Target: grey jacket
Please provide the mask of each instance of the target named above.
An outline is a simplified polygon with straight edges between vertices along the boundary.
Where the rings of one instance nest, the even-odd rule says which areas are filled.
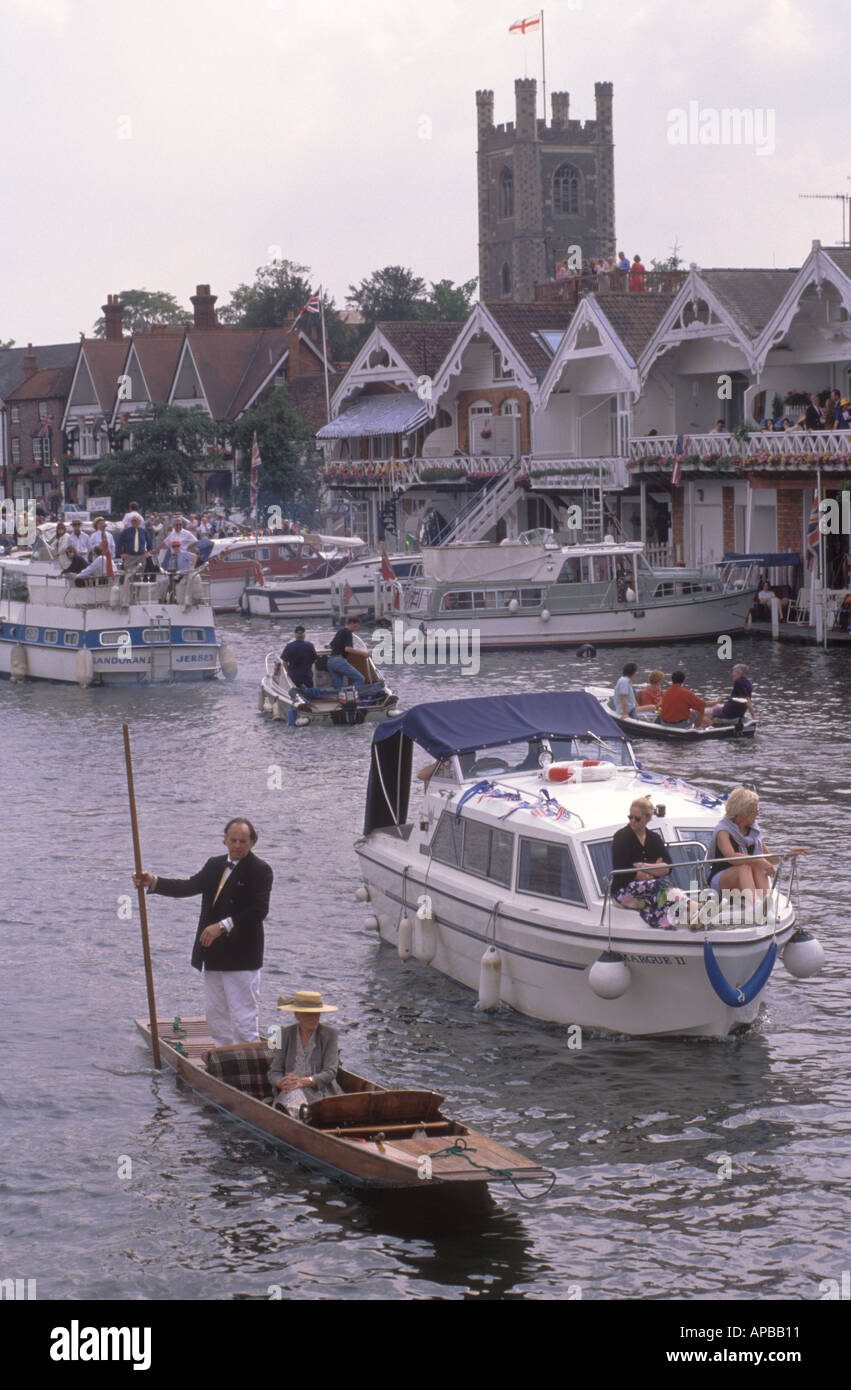
[[[312,1041],[313,1050],[310,1073],[317,1084],[314,1088],[303,1088],[306,1101],[312,1102],[324,1096],[342,1093],[336,1078],[339,1062],[337,1030],[321,1022],[315,1031]],[[283,1095],[277,1089],[275,1083],[294,1070],[298,1044],[298,1022],[282,1030],[281,1039],[281,1048],[273,1051],[268,1074],[269,1082],[273,1089],[273,1100]]]

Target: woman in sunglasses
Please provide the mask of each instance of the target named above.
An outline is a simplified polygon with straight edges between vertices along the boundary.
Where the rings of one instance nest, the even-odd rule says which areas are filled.
[[[654,813],[654,803],[647,797],[635,799],[630,807],[627,826],[616,832],[612,839],[613,859],[612,895],[615,902],[624,907],[638,909],[641,917],[651,927],[665,929],[676,926],[668,920],[667,908],[672,896],[680,896],[669,879],[670,855],[660,835],[646,826]]]

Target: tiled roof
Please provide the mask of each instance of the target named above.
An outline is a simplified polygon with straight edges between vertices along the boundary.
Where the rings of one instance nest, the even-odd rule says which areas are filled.
[[[513,303],[505,301],[491,301],[485,305],[490,314],[529,369],[532,374],[546,371],[553,358],[533,335],[550,330],[565,331],[576,311],[568,304]]]
[[[183,328],[171,334],[157,334],[141,333],[133,335],[133,343],[152,401],[157,402],[167,402],[183,339]]]
[[[9,394],[25,380],[23,361],[28,349],[24,346],[0,349],[0,400],[5,399]],[[58,368],[73,365],[78,351],[78,343],[35,346],[33,350],[39,368]]]
[[[95,391],[101,407],[106,413],[112,410],[117,392],[117,379],[124,369],[130,342],[128,338],[111,340],[85,339],[81,341],[80,347],[85,353]]]
[[[621,342],[636,362],[673,301],[674,294],[614,292],[598,295],[595,302]]]
[[[256,331],[256,340],[253,352],[240,382],[236,384],[232,399],[229,404],[228,415],[235,419],[246,406],[252,397],[287,350],[290,344],[290,335],[281,328]]]
[[[744,333],[751,338],[756,338],[765,326],[801,269],[757,269],[709,269],[700,271],[701,276]]]
[[[837,266],[847,278],[851,280],[851,248],[847,247],[823,247],[824,252]]]
[[[213,417],[219,420],[233,417],[241,407],[240,403],[250,398],[252,381],[255,388],[274,364],[268,355],[278,349],[282,354],[285,344],[285,335],[282,329],[224,328],[201,330],[190,328],[186,334]]]
[[[463,322],[426,322],[414,320],[410,321],[380,321],[376,326],[401,356],[406,365],[417,375],[423,374],[433,376],[441,365],[464,326]]]
[[[37,371],[13,391],[10,391],[6,399],[12,401],[65,398],[68,393],[73,372],[73,363],[63,367],[45,368]]]

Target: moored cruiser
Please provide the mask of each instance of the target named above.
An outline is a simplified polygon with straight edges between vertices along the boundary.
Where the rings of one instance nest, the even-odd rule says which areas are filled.
[[[229,648],[219,646],[207,587],[199,572],[190,572],[175,582],[161,574],[116,576],[107,580],[82,580],[78,588],[72,575],[66,577],[39,534],[31,551],[0,559],[0,674],[16,680],[32,678],[89,685],[196,681],[215,678],[219,670],[229,678],[236,674],[236,662]]]
[[[496,545],[473,543],[430,548],[422,551],[423,577],[406,584],[402,602],[404,615],[424,632],[434,629],[477,630],[481,649],[537,647],[593,643],[635,643],[705,638],[744,629],[755,591],[745,587],[740,572],[651,568],[639,543],[606,541],[590,544],[563,545],[550,530],[542,529]]]
[[[672,1034],[722,1037],[755,1019],[778,952],[793,976],[815,973],[822,953],[816,942],[795,931],[794,857],[782,855],[773,888],[757,911],[705,887],[712,871],[705,859],[722,812],[720,800],[677,779],[664,779],[640,769],[623,734],[589,694],[571,692],[482,698],[422,705],[379,726],[374,735],[364,834],[356,843],[363,883],[357,897],[370,903],[382,939],[478,992],[483,1007],[504,1003],[535,1018],[628,1035]],[[636,911],[616,904],[612,898],[613,834],[624,825],[631,802],[650,793],[655,803],[654,828],[668,847],[679,909],[673,925],[653,929]],[[414,742],[437,760],[433,769],[419,769],[427,782],[422,806],[408,812]]]

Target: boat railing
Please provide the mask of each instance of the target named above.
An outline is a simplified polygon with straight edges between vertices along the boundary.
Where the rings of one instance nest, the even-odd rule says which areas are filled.
[[[715,930],[776,923],[782,912],[791,907],[797,882],[797,853],[788,851],[769,854],[769,858],[776,860],[775,871],[770,888],[766,890],[711,889],[706,870],[714,865],[729,866],[729,858],[688,858],[672,861],[667,867],[672,870],[689,870],[688,888],[678,887],[683,905],[678,912],[681,925],[695,930],[710,927]],[[611,930],[611,910],[617,905],[612,891],[613,881],[626,871],[613,870],[606,876],[600,922]],[[693,842],[693,846],[703,848],[701,842]]]
[[[160,597],[157,591],[158,582],[164,578],[162,573],[131,579],[120,575],[110,578],[100,577],[79,581],[79,588],[73,577],[62,574],[27,577],[28,601],[60,604],[66,608],[101,608],[126,609],[132,605],[175,603],[186,603],[179,592],[172,592],[171,585],[164,596]],[[210,603],[210,580],[201,577],[199,572],[188,571],[189,576],[193,577],[191,605],[195,606]]]

